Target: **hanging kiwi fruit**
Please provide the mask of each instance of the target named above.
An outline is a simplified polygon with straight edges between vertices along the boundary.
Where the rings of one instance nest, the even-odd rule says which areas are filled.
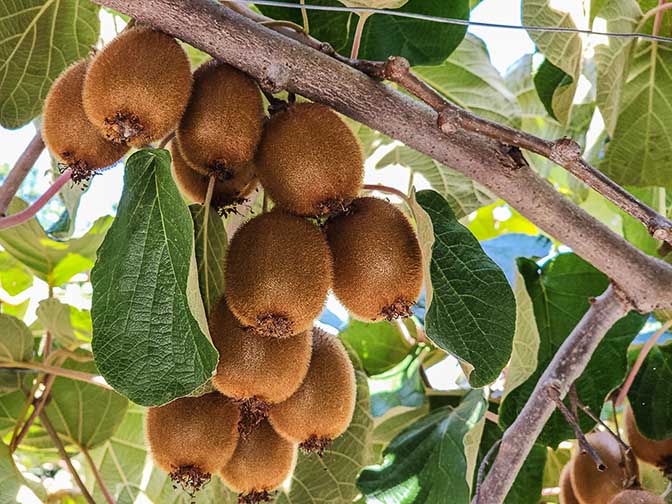
[[[267,421],[263,421],[248,437],[240,439],[232,457],[220,467],[219,475],[226,485],[233,490],[240,493],[239,504],[253,504],[272,500],[270,493],[276,489],[289,475],[293,469],[296,457],[296,446],[278,435]]]
[[[246,435],[267,416],[268,410],[271,405],[285,400],[297,390],[305,378],[311,358],[312,338],[310,330],[287,339],[258,337],[248,333],[231,312],[226,303],[226,299],[222,297],[212,312],[209,324],[213,343],[219,352],[219,362],[213,384],[221,393],[241,403],[241,417],[239,427],[240,433]]]
[[[291,104],[283,110],[274,114],[267,124],[257,157],[257,171],[262,184],[275,204],[291,213],[304,216],[322,216],[334,211],[341,212],[361,189],[363,177],[363,156],[361,147],[353,133],[334,111],[327,106],[315,103]]]
[[[659,467],[667,477],[672,476],[672,439],[660,440],[653,440],[643,435],[639,430],[631,407],[626,407],[624,414],[624,422],[626,435],[629,443],[636,457],[645,462]]]
[[[175,128],[186,107],[191,91],[192,80],[189,60],[184,50],[172,37],[147,27],[134,27],[124,31],[97,53],[87,71],[83,87],[83,97],[84,109],[89,119],[102,133],[104,137],[113,142],[138,147],[148,144],[165,136]]]
[[[97,170],[110,166],[122,158],[128,150],[128,146],[115,144],[106,140],[89,120],[84,111],[82,99],[82,88],[89,60],[81,60],[68,68],[56,79],[47,96],[44,107],[42,126],[42,136],[50,152],[66,167],[72,169],[72,180],[76,182],[89,179]]]
[[[204,174],[217,173],[224,182],[239,176],[238,172],[252,162],[261,137],[264,118],[263,103],[258,85],[249,77],[240,71],[226,64],[214,60],[210,60],[201,65],[194,74],[194,83],[193,90],[189,103],[177,129],[176,133],[183,155],[195,170]]]
[[[414,230],[406,216],[391,203],[377,198],[364,197],[353,200],[347,212],[330,219],[327,224],[326,232],[334,263],[334,280],[333,291],[336,296],[354,317],[366,321],[389,320],[410,315],[412,306],[420,296],[423,278],[421,249]]]
[[[608,504],[665,504],[665,501],[660,497],[642,489],[627,489],[616,495]]]
[[[177,399],[163,406],[150,408],[147,413],[145,431],[153,459],[158,466],[169,473],[174,483],[181,486],[192,494],[197,491],[210,480],[211,475],[230,459],[234,453],[239,437],[237,427],[239,419],[239,409],[233,401],[216,392],[197,397],[186,397]]]
[[[573,460],[570,460],[563,468],[560,477],[560,496],[559,494],[560,504],[581,504],[574,493],[573,487],[572,486],[571,475]]]
[[[332,281],[332,260],[326,240],[319,228],[302,218],[275,209],[252,219],[239,228],[231,240],[227,255],[225,281],[225,294],[229,307],[236,317],[253,335],[272,337],[287,337],[304,332],[312,327],[313,320],[320,314]]]
[[[336,438],[346,431],[353,417],[356,398],[356,385],[354,368],[343,345],[337,337],[332,336],[317,328],[313,328],[313,351],[308,372],[300,388],[288,399],[272,407],[269,413],[269,420],[276,431],[287,440],[299,444],[304,451],[322,453],[331,443]]]

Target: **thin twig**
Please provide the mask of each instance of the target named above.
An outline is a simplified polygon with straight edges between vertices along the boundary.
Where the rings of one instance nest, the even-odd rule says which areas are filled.
[[[498,448],[501,443],[501,437],[492,445],[486,454],[481,463],[478,470],[477,477],[475,496],[474,500],[474,504],[480,504],[481,490],[482,483],[485,475],[485,469],[489,463],[490,459]]]
[[[630,448],[622,439],[617,428],[615,433],[606,422],[603,421],[599,416],[594,414],[590,408],[580,401],[576,392],[575,384],[571,386],[569,394],[570,400],[573,406],[577,407],[594,421],[603,427],[621,446],[624,450],[628,451]]]
[[[89,383],[109,390],[114,390],[99,376],[74,370],[67,369],[54,366],[50,366],[35,362],[24,362],[7,361],[3,362],[0,362],[0,369],[24,369],[40,371],[59,376]]]
[[[18,447],[28,433],[34,422],[46,405],[55,380],[55,375],[48,374],[44,376],[44,389],[39,399],[35,398],[32,399],[33,410],[27,420],[25,421],[17,435],[13,438],[10,444],[10,451],[14,452]]]
[[[394,195],[398,197],[411,208],[412,207],[412,203],[407,195],[401,191],[395,188],[388,186],[377,184],[365,184],[362,186],[364,190],[373,191],[378,191],[383,192]]]
[[[499,415],[493,412],[488,410],[485,414],[487,420],[492,422],[498,425],[499,423]]]
[[[307,35],[309,32],[309,22],[307,9],[305,7],[305,0],[300,0],[300,5],[302,5],[301,11],[303,23],[303,29]]]
[[[92,458],[88,450],[84,447],[80,446],[80,450],[88,464],[93,474],[95,479],[99,486],[108,504],[116,504],[114,499],[109,491],[99,470]]]
[[[353,43],[351,50],[350,58],[354,60],[358,58],[359,50],[364,27],[366,22],[368,18],[371,14],[366,13],[362,13],[358,15],[358,20],[355,31]]]
[[[165,136],[161,141],[158,146],[159,150],[165,148],[168,143],[175,138],[177,132],[173,131],[172,132]]]
[[[0,187],[0,216],[4,215],[12,199],[16,194],[22,183],[41,154],[45,147],[40,131],[38,130],[33,138],[20,156]]]

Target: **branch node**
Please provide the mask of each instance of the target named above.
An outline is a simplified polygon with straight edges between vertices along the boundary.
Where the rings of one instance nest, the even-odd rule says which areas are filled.
[[[459,128],[460,117],[460,113],[456,109],[452,107],[447,107],[439,112],[437,120],[437,124],[439,128],[443,133],[448,134],[452,134],[457,132]]]
[[[667,242],[672,238],[672,229],[664,225],[662,226],[654,222],[653,224],[649,226],[649,232],[654,239]]]
[[[549,158],[554,162],[560,165],[566,165],[580,160],[582,155],[581,148],[577,142],[571,138],[568,137],[564,137],[552,142]]]
[[[289,70],[285,65],[277,63],[272,63],[268,68],[264,76],[259,82],[260,87],[265,91],[272,94],[275,94],[285,90],[288,85],[290,76]]]
[[[410,64],[408,60],[401,56],[390,56],[385,63],[383,67],[383,73],[382,77],[386,80],[389,80],[393,82],[398,82],[404,79],[410,70]]]

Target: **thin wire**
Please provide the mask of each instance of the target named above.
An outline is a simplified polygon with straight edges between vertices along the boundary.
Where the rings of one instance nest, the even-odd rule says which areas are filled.
[[[482,22],[453,18],[443,17],[393,10],[358,7],[348,7],[289,3],[273,0],[228,0],[233,3],[262,5],[269,6],[320,11],[345,12],[363,14],[378,14],[429,21],[438,23],[465,26],[472,26],[521,30],[540,32],[572,33],[604,36],[614,38],[640,39],[663,42],[672,42],[672,37],[641,33],[631,33],[596,31],[584,29],[563,27],[528,25],[514,25]]]

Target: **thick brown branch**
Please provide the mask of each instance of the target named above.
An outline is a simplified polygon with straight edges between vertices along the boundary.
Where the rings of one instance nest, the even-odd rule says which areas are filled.
[[[7,176],[3,184],[0,188],[0,216],[4,215],[12,199],[17,192],[20,186],[43,151],[45,146],[39,129],[33,138],[19,158],[10,172]]]
[[[498,454],[482,486],[483,502],[495,504],[503,502],[531,448],[556,407],[555,398],[563,399],[570,387],[580,376],[586,368],[594,351],[608,330],[630,310],[631,306],[614,287],[610,286],[601,296],[596,299],[579,323],[565,341],[538,382],[535,389],[521,412],[504,434]]]

